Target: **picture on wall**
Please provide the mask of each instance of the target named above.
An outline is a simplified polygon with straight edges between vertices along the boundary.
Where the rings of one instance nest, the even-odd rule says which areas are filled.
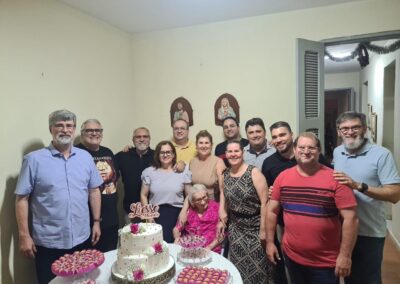
[[[218,125],[222,125],[222,121],[227,117],[231,117],[235,118],[239,123],[240,121],[240,115],[239,110],[240,108],[238,103],[235,97],[230,94],[226,93],[225,93],[219,97],[216,101],[214,106],[215,120],[215,124]]]
[[[189,126],[193,126],[193,110],[191,105],[188,100],[183,97],[177,97],[172,103],[170,109],[171,127],[175,121],[179,119],[180,119],[184,120],[188,122]]]
[[[371,134],[371,138],[374,143],[377,143],[377,115],[374,111],[371,115],[371,126],[370,130]]]
[[[373,110],[373,108],[371,104],[368,104],[367,107],[368,111],[367,118],[367,126],[370,131],[371,131],[371,118]]]

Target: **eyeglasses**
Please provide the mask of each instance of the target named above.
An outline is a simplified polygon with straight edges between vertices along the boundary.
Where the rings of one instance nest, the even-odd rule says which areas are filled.
[[[207,194],[206,196],[205,194],[204,196],[193,200],[194,203],[200,203],[202,201],[206,201],[208,198]]]
[[[297,146],[298,149],[302,152],[310,151],[308,152],[313,153],[314,153],[318,151],[318,147],[308,146]]]
[[[71,130],[75,128],[77,126],[74,124],[66,124],[59,123],[55,124],[52,126],[58,130],[61,130],[65,128],[68,130]]]
[[[172,156],[173,155],[173,151],[160,151],[159,154],[161,156]]]
[[[174,127],[173,130],[176,131],[185,131],[188,129],[184,127]]]
[[[84,132],[87,134],[101,134],[103,133],[103,129],[84,129]]]
[[[356,126],[348,127],[344,127],[338,128],[340,132],[341,131],[344,134],[348,133],[351,129],[352,132],[359,132],[362,128],[362,126],[360,125],[354,125]]]
[[[138,135],[133,137],[136,139],[148,139],[151,137],[148,135]]]

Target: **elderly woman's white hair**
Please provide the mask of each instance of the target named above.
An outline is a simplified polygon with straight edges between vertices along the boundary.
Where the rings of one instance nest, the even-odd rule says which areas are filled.
[[[208,192],[206,186],[202,184],[194,184],[189,191],[188,198],[188,202],[189,200],[190,205],[193,205],[193,198],[194,194],[201,192],[205,192],[207,195],[208,197]]]

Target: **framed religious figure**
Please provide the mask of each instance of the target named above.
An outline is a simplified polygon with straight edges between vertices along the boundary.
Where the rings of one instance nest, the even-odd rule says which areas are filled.
[[[227,117],[231,117],[235,118],[239,123],[240,121],[240,115],[239,110],[240,108],[238,103],[235,97],[230,94],[226,93],[224,93],[217,99],[214,105],[214,109],[215,123],[217,125],[222,125],[222,121]]]
[[[171,127],[175,121],[179,119],[180,119],[184,120],[188,122],[189,126],[193,126],[193,110],[188,100],[183,97],[177,97],[172,103],[170,109]]]

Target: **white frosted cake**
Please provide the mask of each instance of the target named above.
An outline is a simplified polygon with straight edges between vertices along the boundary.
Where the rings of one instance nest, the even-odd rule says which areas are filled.
[[[140,223],[127,225],[120,230],[120,243],[117,254],[117,261],[115,265],[115,273],[120,275],[129,280],[141,280],[147,278],[156,276],[165,271],[169,264],[170,260],[168,246],[163,240],[162,226],[154,223]]]

